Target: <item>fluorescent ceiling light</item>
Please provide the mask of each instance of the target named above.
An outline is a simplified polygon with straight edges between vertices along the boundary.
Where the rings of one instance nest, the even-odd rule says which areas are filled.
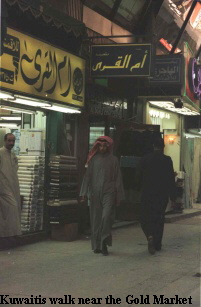
[[[0,108],[1,109],[12,111],[16,112],[17,113],[24,113],[31,114],[35,114],[38,112],[30,110],[29,110],[18,108],[7,106],[5,106],[1,105]]]
[[[18,121],[19,120],[20,122],[21,118],[22,117],[19,117],[15,116],[17,117],[13,116],[0,116],[0,120],[12,120],[10,121],[14,120],[12,121]]]
[[[5,92],[0,91],[0,99],[14,99],[13,95]]]
[[[185,106],[184,106],[181,108],[175,108],[174,103],[170,101],[149,101],[149,103],[155,106],[166,109],[167,110],[172,112],[181,114],[182,115],[199,115],[199,112],[197,111],[195,111]]]
[[[34,100],[26,99],[20,97],[16,97],[14,101],[12,102],[17,103],[30,106],[37,107],[42,107],[40,108],[46,107],[50,107],[51,105],[50,103],[46,102],[42,102]]]
[[[8,106],[2,106],[1,104],[0,108],[14,111],[24,113],[33,114],[37,112],[22,109],[19,107],[19,111],[17,104],[20,104],[25,106],[23,107],[27,106],[43,108],[50,110],[66,113],[81,113],[81,111],[75,108],[67,107],[56,105],[45,101],[35,100],[30,98],[17,95],[13,96],[6,93],[0,92],[0,94],[2,94],[2,99],[11,99],[10,101],[15,104],[15,107]]]
[[[63,107],[55,105],[50,106],[52,107],[45,107],[45,109],[47,109],[60,112],[67,113],[81,113],[81,111],[79,110],[68,107]]]
[[[15,123],[0,123],[0,127],[7,127],[12,128],[16,128],[19,126]]]
[[[90,127],[90,130],[96,131],[100,131],[101,129],[101,131],[106,129],[104,128],[106,127]],[[110,127],[110,129],[111,129],[111,128]]]

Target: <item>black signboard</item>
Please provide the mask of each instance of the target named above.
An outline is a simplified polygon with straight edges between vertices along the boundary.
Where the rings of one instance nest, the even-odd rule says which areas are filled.
[[[154,85],[159,85],[164,84],[168,85],[169,84],[181,84],[182,82],[183,61],[183,56],[181,55],[163,55],[161,56],[156,56],[153,60],[153,74],[151,80],[150,78],[150,83]]]
[[[139,77],[146,76],[150,76],[151,58],[151,44],[117,44],[113,45],[93,45],[91,53],[91,76],[94,77],[132,77],[136,76]]]

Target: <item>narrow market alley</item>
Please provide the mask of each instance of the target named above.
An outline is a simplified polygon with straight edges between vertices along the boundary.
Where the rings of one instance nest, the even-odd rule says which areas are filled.
[[[165,229],[162,250],[152,255],[148,254],[146,241],[139,224],[131,225],[126,227],[113,230],[113,245],[109,250],[110,254],[106,257],[101,254],[94,254],[90,249],[90,239],[85,237],[72,242],[45,241],[0,252],[0,306],[26,306],[29,302],[29,306],[58,306],[62,305],[67,306],[71,305],[78,306],[83,305],[92,306],[96,305],[103,306],[127,306],[131,305],[148,306],[163,306],[167,304],[171,306],[179,306],[185,304],[189,306],[200,306],[200,233],[201,214],[193,217],[165,224]]]

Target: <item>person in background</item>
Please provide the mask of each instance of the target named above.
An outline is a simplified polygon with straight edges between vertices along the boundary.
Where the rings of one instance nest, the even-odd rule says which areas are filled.
[[[21,234],[21,222],[20,224],[21,206],[20,193],[18,177],[17,173],[18,165],[17,158],[13,152],[11,151],[15,143],[15,136],[11,133],[7,133],[4,137],[4,146],[0,150],[0,247],[2,248],[6,247],[10,247],[15,241],[15,237]]]
[[[108,252],[107,246],[112,246],[112,237],[111,230],[114,218],[115,210],[115,205],[119,205],[121,200],[123,200],[124,196],[123,188],[119,164],[118,160],[113,154],[113,141],[110,137],[102,136],[97,139],[88,155],[86,167],[87,166],[86,172],[84,176],[80,193],[80,198],[81,202],[85,201],[88,195],[90,210],[91,238],[92,250],[96,253],[101,253],[106,256]]]
[[[165,212],[169,199],[169,197],[174,204],[176,197],[176,191],[175,176],[173,168],[173,164],[171,158],[163,154],[164,148],[164,140],[161,138],[155,140],[154,145],[154,150],[153,152],[142,157],[140,165],[137,171],[137,181],[141,188],[141,197],[140,220],[142,229],[148,241],[148,250],[150,254],[154,254],[157,249],[157,251],[161,250],[162,244],[162,240],[164,228]]]

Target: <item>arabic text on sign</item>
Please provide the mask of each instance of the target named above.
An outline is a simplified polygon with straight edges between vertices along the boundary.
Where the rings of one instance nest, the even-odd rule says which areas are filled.
[[[97,63],[96,65],[92,66],[92,70],[95,71],[100,70],[98,71],[103,71],[107,69],[129,69],[132,73],[133,69],[139,68],[139,69],[143,68],[147,57],[148,51],[149,50],[146,50],[142,59],[142,61],[138,62],[131,66],[129,62],[133,62],[134,60],[132,61],[132,54],[127,54],[124,56],[119,56],[118,55],[117,60],[114,65],[104,65],[103,61]]]
[[[59,63],[55,52],[47,51],[45,52],[39,49],[35,52],[35,56],[29,56],[28,52],[23,54],[21,58],[21,74],[23,79],[26,83],[30,85],[34,85],[35,89],[39,92],[45,91],[48,94],[52,94],[58,85],[60,89],[60,95],[66,97],[69,92],[71,84],[71,66],[70,59],[65,55]]]

